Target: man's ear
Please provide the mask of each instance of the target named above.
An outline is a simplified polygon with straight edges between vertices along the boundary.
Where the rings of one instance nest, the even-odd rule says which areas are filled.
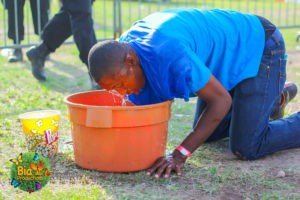
[[[128,53],[127,54],[125,60],[125,65],[128,67],[137,65],[137,61],[133,54],[130,52]]]

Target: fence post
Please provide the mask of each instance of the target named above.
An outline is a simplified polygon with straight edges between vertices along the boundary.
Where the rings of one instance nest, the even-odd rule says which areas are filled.
[[[121,0],[118,0],[118,9],[119,17],[118,15],[119,29],[118,27],[119,37],[120,37],[122,33],[122,19],[121,15],[122,17],[121,8]]]
[[[114,22],[113,26],[114,30],[114,39],[115,39],[120,36],[122,32],[121,13],[121,0],[113,0],[113,16]]]
[[[18,15],[18,7],[17,0],[14,0],[14,13],[15,23],[14,21],[15,25],[15,41],[13,42],[16,42],[16,45],[20,45],[19,36],[19,29],[18,24],[19,26]]]
[[[4,31],[4,35],[3,33],[4,39],[4,46],[8,45],[7,44],[7,40],[6,35],[7,35],[6,26],[7,21],[6,20],[6,14],[5,10],[6,6],[6,1],[4,0],[3,3],[3,17]]]
[[[116,0],[113,0],[113,26],[114,38],[115,41],[116,37],[116,31],[117,33],[116,26],[117,28],[116,20],[116,16],[117,18],[116,13]]]
[[[38,24],[38,29],[39,41],[41,41],[41,9],[40,0],[37,0],[37,10]]]

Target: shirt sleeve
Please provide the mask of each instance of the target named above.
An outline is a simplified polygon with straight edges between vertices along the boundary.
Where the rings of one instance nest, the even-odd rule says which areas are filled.
[[[208,68],[198,56],[191,50],[187,50],[186,53],[186,59],[188,59],[188,74],[187,85],[189,89],[190,93],[194,93],[198,91],[204,87],[208,82],[209,78],[210,78],[211,74],[210,70]]]

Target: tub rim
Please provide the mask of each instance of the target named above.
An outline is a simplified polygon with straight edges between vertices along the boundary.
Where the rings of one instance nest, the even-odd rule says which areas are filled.
[[[153,104],[145,105],[126,106],[102,106],[88,105],[77,103],[72,102],[67,99],[73,96],[80,95],[78,96],[89,93],[91,94],[94,93],[99,93],[108,92],[105,90],[99,90],[97,91],[90,91],[74,93],[65,97],[64,98],[63,102],[68,105],[70,105],[74,107],[85,108],[108,108],[112,110],[137,110],[148,109],[165,105],[170,105],[175,101],[173,100],[169,100],[162,102]]]

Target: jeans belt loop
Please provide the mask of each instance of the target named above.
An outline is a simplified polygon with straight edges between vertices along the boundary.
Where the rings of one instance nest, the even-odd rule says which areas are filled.
[[[279,41],[281,40],[282,36],[282,35],[277,27],[276,28],[273,34],[269,37],[267,41],[266,40],[265,48],[269,48],[275,45],[275,44],[279,45]]]

